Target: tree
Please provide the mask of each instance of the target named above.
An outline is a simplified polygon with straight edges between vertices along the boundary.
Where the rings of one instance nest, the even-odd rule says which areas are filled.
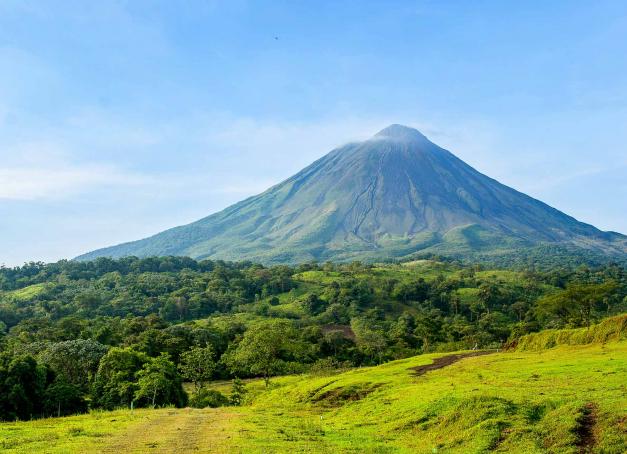
[[[348,359],[349,355],[349,350],[355,345],[351,337],[355,334],[347,327],[340,327],[335,329],[332,328],[326,331],[323,335],[321,347],[321,353],[324,355],[330,355],[337,359]]]
[[[320,299],[317,294],[308,294],[301,302],[303,307],[309,314],[313,315],[317,315],[324,311],[325,307],[325,301]]]
[[[483,315],[478,322],[479,327],[482,332],[491,336],[493,341],[504,342],[509,337],[510,331],[510,327],[508,318],[505,315],[498,311],[484,314]]]
[[[288,321],[270,320],[256,324],[247,330],[234,352],[226,358],[232,373],[242,372],[251,375],[262,375],[267,388],[271,377],[285,370],[286,361],[296,344],[292,343],[296,338],[293,326]]]
[[[122,406],[129,406],[135,397],[135,393],[138,389],[138,385],[135,379],[136,375],[149,360],[148,356],[142,352],[138,352],[130,348],[121,348],[115,347],[108,351],[101,360],[96,375],[92,389],[92,398],[93,406],[98,407],[102,407],[109,410]]]
[[[187,396],[182,386],[182,381],[180,376],[174,363],[169,359],[169,355],[164,353],[157,357],[150,359],[137,374],[138,382],[134,397],[140,406],[147,404],[151,406],[160,405],[160,406],[172,404],[178,407],[182,407],[186,405],[187,401]]]
[[[536,311],[539,318],[549,326],[590,326],[592,320],[597,318],[600,313],[607,314],[612,296],[618,285],[612,280],[599,284],[571,284],[564,290],[541,298],[537,303]]]
[[[323,315],[324,322],[339,324],[346,324],[350,322],[349,309],[346,307],[338,303],[333,303],[328,306]]]
[[[431,344],[440,339],[441,334],[442,320],[440,311],[436,309],[428,311],[421,311],[416,315],[415,320],[416,327],[414,330],[414,335],[422,341],[422,352],[428,352]]]
[[[74,299],[74,304],[80,309],[82,309],[88,312],[92,311],[102,304],[101,296],[97,293],[92,291],[93,292],[88,292],[77,295]]]
[[[181,362],[179,365],[179,369],[184,378],[192,382],[195,388],[195,392],[198,393],[206,381],[210,380],[216,368],[216,363],[214,359],[215,355],[213,348],[209,344],[205,347],[196,347],[181,354]]]
[[[0,354],[0,419],[4,420],[27,419],[38,416],[43,412],[42,403],[46,387],[52,375],[46,367],[37,364],[36,360],[31,355],[20,355],[14,356],[7,352]]]
[[[351,327],[356,337],[356,343],[360,351],[372,361],[376,361],[377,363],[381,363],[384,349],[387,345],[385,333],[382,327],[367,319],[363,318],[354,318],[351,322]]]
[[[45,390],[43,403],[44,413],[48,415],[62,416],[86,412],[87,408],[87,402],[84,398],[80,388],[76,385],[66,382],[61,376]]]
[[[430,290],[430,286],[423,278],[419,278],[417,281],[409,283],[401,282],[397,283],[392,291],[392,296],[397,299],[405,303],[409,301],[423,301],[427,299]]]
[[[108,349],[106,346],[92,340],[77,339],[50,344],[39,356],[41,361],[47,364],[53,369],[57,376],[61,376],[67,383],[79,387],[82,391],[87,391],[96,372],[101,358],[105,355]]]
[[[530,304],[525,301],[517,301],[515,302],[509,306],[509,310],[515,314],[516,314],[517,318],[518,321],[521,322],[525,314],[528,310],[529,309],[529,305]]]
[[[415,343],[414,331],[416,327],[415,318],[410,314],[405,311],[391,327],[390,332],[390,338],[396,342],[400,347],[414,347],[416,342]]]
[[[343,283],[337,297],[337,302],[347,307],[351,306],[355,308],[366,308],[373,301],[374,295],[374,290],[371,285],[370,282],[364,279],[353,279]]]
[[[483,308],[489,313],[490,309],[496,305],[499,301],[501,297],[501,289],[493,282],[484,282],[479,286],[478,297],[482,304],[483,302]]]

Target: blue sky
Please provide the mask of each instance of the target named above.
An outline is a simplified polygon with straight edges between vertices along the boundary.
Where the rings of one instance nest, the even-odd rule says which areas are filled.
[[[132,240],[203,217],[288,177],[335,146],[351,140],[367,138],[392,122],[413,126],[484,173],[599,228],[627,233],[627,3],[620,1],[503,2],[499,1],[336,1],[330,2],[256,1],[53,1],[0,0],[0,264],[13,265],[26,261],[66,259],[95,248]]]

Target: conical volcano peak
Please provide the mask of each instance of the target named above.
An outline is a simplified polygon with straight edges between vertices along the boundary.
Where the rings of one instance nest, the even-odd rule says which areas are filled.
[[[373,138],[382,138],[395,140],[400,141],[413,141],[420,140],[418,141],[426,140],[426,137],[416,129],[408,127],[403,125],[397,124],[393,124],[378,132]]]
[[[414,258],[416,253],[437,254],[462,259],[497,260],[499,256],[528,259],[521,251],[547,244],[572,249],[583,248],[623,260],[627,258],[627,237],[601,232],[484,175],[432,142],[416,129],[394,123],[365,141],[351,143],[333,150],[293,176],[265,191],[191,224],[168,230],[149,238],[84,254],[80,259],[132,256],[142,257],[179,255],[211,260],[248,260],[266,263],[303,263],[313,261],[388,260],[394,258]]]

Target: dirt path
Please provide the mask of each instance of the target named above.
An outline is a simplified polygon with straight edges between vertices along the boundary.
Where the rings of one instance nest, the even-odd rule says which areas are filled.
[[[597,414],[597,405],[589,401],[584,407],[582,416],[578,423],[577,433],[579,438],[577,445],[580,454],[592,452],[592,449],[596,443],[596,440],[594,430],[596,424]]]
[[[478,351],[466,353],[456,354],[441,357],[434,359],[432,363],[424,365],[413,367],[409,369],[413,370],[415,375],[419,376],[431,371],[437,370],[446,367],[459,361],[465,358],[472,357],[481,356],[489,354],[496,353],[493,351]]]
[[[160,415],[135,425],[125,432],[118,435],[100,448],[98,452],[119,454],[123,453],[159,453],[222,452],[230,451],[230,433],[227,429],[229,421],[238,415],[219,409],[205,409],[201,410],[187,408],[181,409],[164,410]]]

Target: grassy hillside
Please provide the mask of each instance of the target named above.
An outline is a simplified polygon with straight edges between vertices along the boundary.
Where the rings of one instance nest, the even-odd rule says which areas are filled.
[[[513,343],[512,347],[519,351],[532,350],[538,351],[561,345],[581,345],[595,343],[605,343],[613,341],[618,341],[627,339],[627,314],[605,319],[599,323],[588,328],[569,329],[557,330],[545,330],[538,333],[534,333],[523,336],[518,340]]]
[[[583,345],[564,345],[537,351],[509,351],[464,358],[435,370],[418,369],[449,354],[422,355],[373,367],[355,369],[336,375],[300,375],[275,378],[267,390],[261,381],[248,382],[248,402],[245,406],[198,410],[173,409],[97,412],[81,416],[0,424],[0,446],[8,452],[202,452],[475,452],[566,453],[587,452],[620,453],[627,451],[627,343],[623,340]]]

